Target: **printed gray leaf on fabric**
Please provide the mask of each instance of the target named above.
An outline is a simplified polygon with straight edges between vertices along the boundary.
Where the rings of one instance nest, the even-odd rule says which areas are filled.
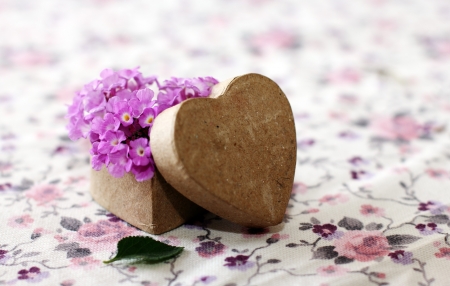
[[[22,258],[26,258],[36,256],[40,254],[40,252],[30,252],[26,253],[21,256]]]
[[[443,214],[440,214],[429,217],[426,221],[438,224],[445,224],[449,222],[449,218],[448,215]]]
[[[350,263],[354,261],[355,260],[344,256],[339,256],[334,260],[335,264],[346,264]]]
[[[383,228],[383,224],[380,223],[378,224],[374,222],[367,224],[365,227],[366,230],[371,231],[375,230],[379,230]]]
[[[303,230],[301,231],[307,230],[313,228],[313,225],[309,223],[300,223],[301,227],[300,225],[299,230]]]
[[[386,237],[390,245],[396,246],[399,245],[410,244],[422,238],[416,236],[410,235],[391,235]]]
[[[55,249],[55,250],[60,251],[67,251],[73,249],[79,248],[79,243],[75,242],[70,242],[72,243],[67,243],[59,244]]]
[[[60,225],[64,228],[68,230],[74,231],[78,231],[78,229],[84,224],[79,220],[74,218],[66,217],[62,217],[61,220]]]
[[[73,249],[70,249],[67,253],[67,258],[71,258],[82,257],[89,256],[91,253],[90,249],[86,248],[77,248]]]
[[[324,246],[316,249],[313,254],[313,259],[332,259],[338,256],[338,252],[334,251],[335,247],[333,246]]]
[[[341,221],[338,222],[338,226],[342,227],[348,230],[362,230],[364,226],[362,222],[357,219],[348,217],[344,217]]]
[[[315,217],[311,217],[310,220],[312,224],[320,224],[320,221],[316,218]]]

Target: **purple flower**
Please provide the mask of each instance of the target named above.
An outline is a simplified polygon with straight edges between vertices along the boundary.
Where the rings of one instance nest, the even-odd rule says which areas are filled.
[[[411,264],[413,263],[412,259],[413,257],[413,253],[411,252],[406,252],[403,250],[397,250],[394,252],[392,252],[388,254],[388,255],[394,263],[405,265]]]
[[[355,156],[348,160],[348,162],[355,166],[360,166],[368,163],[362,158],[358,156]]]
[[[91,89],[83,99],[84,111],[85,109],[84,115],[84,119],[89,120],[94,118],[97,112],[103,111],[105,109],[106,105],[106,100],[104,94],[100,91],[92,90]]]
[[[26,280],[29,282],[36,283],[41,281],[49,276],[49,272],[41,272],[40,268],[36,267],[32,267],[29,269],[23,269],[19,271],[18,272],[18,280]]]
[[[216,280],[217,280],[216,276],[205,276],[201,277],[201,278],[196,281],[198,281],[202,282],[204,284],[208,284]]]
[[[105,133],[103,138],[104,140],[105,141],[101,141],[98,145],[98,153],[104,154],[113,153],[122,148],[122,146],[121,142],[126,140],[126,138],[123,132],[119,130],[117,131],[112,131],[110,130]]]
[[[433,207],[434,203],[430,201],[426,202],[428,203],[420,203],[418,209],[418,210],[422,211],[426,211],[430,209],[432,205]]]
[[[146,108],[139,119],[139,123],[141,127],[145,128],[146,127],[150,127],[153,125],[154,119],[156,116],[155,112],[153,108]]]
[[[10,183],[6,183],[4,184],[0,184],[0,191],[4,191],[11,188],[12,186],[12,184]]]
[[[120,218],[111,213],[108,213],[106,216],[108,217],[108,221],[114,222],[118,222],[123,221]]]
[[[140,72],[138,75],[134,77],[134,79],[136,82],[139,88],[145,87],[146,85],[150,85],[154,83],[156,80],[156,76],[145,77],[144,78]]]
[[[254,266],[254,262],[248,261],[249,257],[249,256],[242,255],[238,255],[235,257],[227,257],[225,260],[227,263],[223,265],[226,266],[230,269],[235,270],[244,271]]]
[[[141,74],[138,69],[140,68],[138,67],[137,67],[133,69],[125,69],[121,70],[118,72],[119,76],[127,80],[129,80],[137,76],[141,75]]]
[[[132,113],[133,117],[137,118],[143,113],[144,109],[151,107],[156,103],[152,100],[155,93],[151,90],[146,88],[145,89],[141,89],[136,92],[135,98],[131,99],[129,102],[129,104],[132,109]]]
[[[5,255],[9,252],[8,251],[0,249],[0,260],[1,260],[7,256]]]
[[[109,156],[110,164],[108,165],[108,169],[111,174],[116,177],[121,177],[123,176],[125,172],[129,172],[131,170],[132,164],[132,160],[129,159],[128,155],[129,149],[128,145],[121,144],[118,146],[120,146],[118,150],[114,153],[110,153]]]
[[[126,101],[119,101],[115,103],[113,108],[116,114],[116,117],[119,119],[123,126],[128,126],[132,124],[133,122],[132,112],[132,108],[130,107]]]
[[[165,106],[169,107],[175,105],[174,102],[176,98],[177,93],[171,90],[166,90],[166,92],[159,92],[157,97],[157,101],[160,106]]]
[[[110,113],[106,113],[103,119],[98,117],[94,118],[91,124],[91,128],[92,132],[94,132],[98,134],[100,139],[104,139],[105,133],[108,131],[117,131],[120,125],[120,121],[112,114]]]
[[[429,210],[431,213],[435,215],[443,213],[447,208],[445,205],[437,201],[429,201],[426,203],[420,203],[418,209],[421,211],[425,211]]]
[[[429,235],[442,231],[442,229],[436,227],[438,226],[434,223],[428,223],[427,225],[423,224],[417,224],[415,228],[419,230],[419,232],[423,235]]]
[[[131,147],[130,152],[130,156],[132,160],[134,165],[141,166],[147,165],[150,161],[150,149],[147,138],[140,138],[135,140],[134,140],[129,143]]]
[[[120,77],[119,74],[111,70],[107,69],[105,69],[101,74],[103,86],[102,91],[106,92],[110,92],[117,88],[122,88],[126,85],[126,81],[125,79]],[[102,77],[105,76],[107,77]]]
[[[90,152],[92,156],[91,164],[93,169],[99,171],[101,170],[103,165],[108,165],[109,161],[109,156],[108,158],[107,154],[100,154],[98,151],[98,145],[101,143],[97,142],[95,142],[92,144],[92,148]]]
[[[89,124],[83,117],[82,114],[77,114],[70,118],[67,127],[69,130],[69,138],[72,140],[77,140],[82,137],[86,138],[90,131]]]
[[[221,243],[217,243],[214,241],[209,241],[205,242],[201,242],[199,247],[195,248],[195,249],[200,256],[206,258],[210,258],[221,254],[225,251],[226,247]]]
[[[297,142],[297,147],[300,149],[305,149],[314,145],[317,142],[313,139],[305,139]]]
[[[323,225],[314,225],[312,231],[317,234],[323,238],[327,238],[333,236],[336,232],[337,228],[335,225],[331,224],[325,224]]]
[[[152,126],[156,116],[164,110],[188,98],[205,97],[210,94],[212,86],[218,81],[210,77],[202,78],[171,78],[161,86],[155,76],[143,77],[138,67],[131,69],[125,69],[117,71],[106,69],[100,73],[100,79],[93,80],[87,84],[77,93],[67,111],[69,136],[73,141],[82,137],[89,139],[92,145],[91,154],[92,167],[98,171],[105,165],[113,176],[120,177],[126,172],[132,172],[135,176],[136,180],[141,181],[152,178],[155,171],[155,166],[148,143]],[[157,90],[151,88],[152,83],[156,83]],[[154,98],[157,91],[158,97]]]
[[[182,78],[178,78],[172,77],[171,79],[164,81],[163,86],[159,89],[165,91],[165,94],[158,94],[158,102],[165,104],[173,105],[181,102],[189,98],[204,97],[208,96],[210,94],[212,86],[218,83],[218,81],[211,77],[186,79]]]

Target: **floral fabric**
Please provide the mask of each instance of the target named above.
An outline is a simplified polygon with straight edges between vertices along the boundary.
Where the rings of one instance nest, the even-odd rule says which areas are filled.
[[[450,253],[450,142],[449,138],[450,106],[450,39],[448,25],[450,3],[444,0],[422,1],[379,0],[353,1],[153,1],[136,0],[56,1],[4,0],[0,5],[0,284],[19,285],[215,285],[449,285]],[[294,186],[283,224],[265,229],[246,229],[210,214],[155,238],[173,245],[186,247],[178,258],[157,265],[102,264],[114,255],[116,242],[123,237],[146,234],[127,224],[100,207],[89,195],[89,142],[70,142],[65,126],[66,104],[71,102],[75,91],[107,67],[116,69],[139,66],[145,74],[186,77],[211,76],[222,80],[248,72],[259,72],[277,81],[290,100],[296,121],[298,148],[298,161]]]

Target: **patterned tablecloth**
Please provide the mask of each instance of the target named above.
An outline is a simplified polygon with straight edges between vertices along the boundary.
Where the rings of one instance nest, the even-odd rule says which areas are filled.
[[[2,0],[0,9],[0,285],[19,285],[35,283],[42,285],[302,285],[450,285],[450,141],[448,124],[450,117],[450,2],[445,0],[283,1],[137,1],[104,0],[60,1]],[[72,142],[67,138],[65,111],[75,91],[99,74],[103,68],[131,68],[139,65],[145,75],[193,77],[210,75],[222,80],[249,72],[261,73],[275,80],[287,94],[294,112],[298,142],[298,161],[294,186],[283,224],[260,230],[246,229],[210,214],[155,238],[186,249],[180,256],[157,265],[102,264],[116,252],[116,242],[124,236],[145,234],[115,217],[93,201],[89,191],[89,142]]]

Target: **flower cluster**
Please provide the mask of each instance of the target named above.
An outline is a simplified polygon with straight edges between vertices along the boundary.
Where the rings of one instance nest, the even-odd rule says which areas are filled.
[[[149,143],[150,133],[155,119],[162,111],[183,101],[190,98],[205,97],[209,96],[212,86],[219,82],[215,79],[210,77],[200,78],[172,78],[160,84],[156,77],[144,77],[138,68],[115,71],[107,68],[100,73],[100,78],[87,84],[76,95],[68,109],[67,117],[69,121],[67,127],[70,139],[89,138],[91,143],[92,166],[95,170],[99,170],[105,165],[114,177],[122,177],[125,172],[133,172],[137,181],[143,181],[153,177],[155,167],[152,157]],[[150,88],[155,83],[156,87]]]

